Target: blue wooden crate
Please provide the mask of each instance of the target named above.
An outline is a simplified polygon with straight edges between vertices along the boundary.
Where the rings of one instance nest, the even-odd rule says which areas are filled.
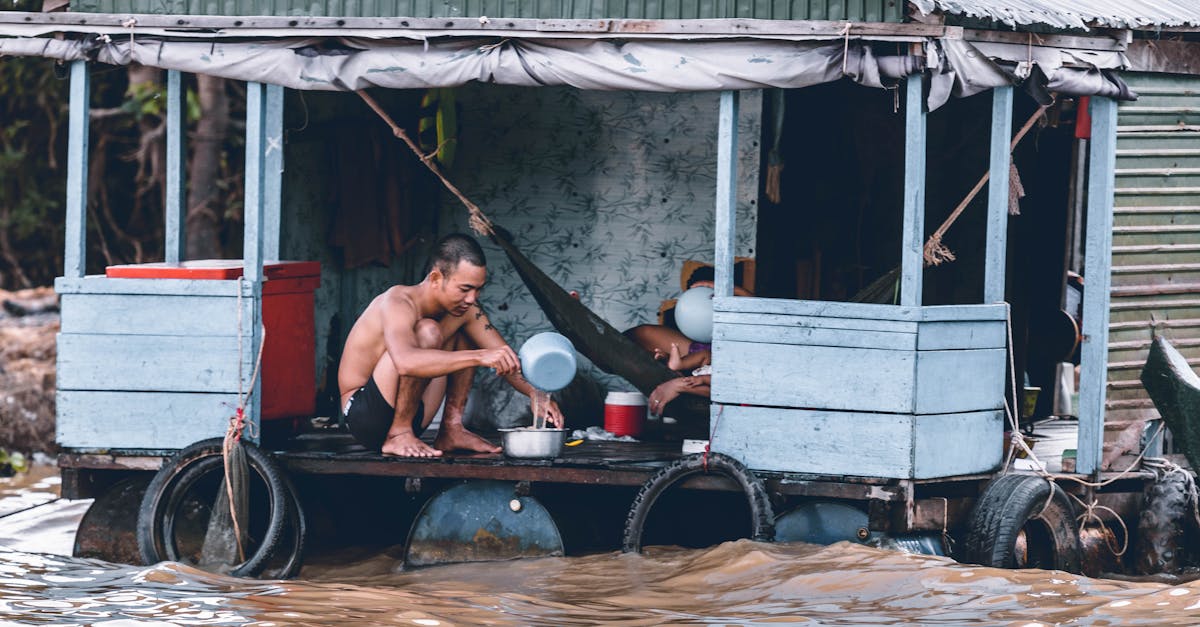
[[[713,362],[713,449],[731,455],[758,470],[901,478],[928,478],[987,472],[999,465],[1002,443],[1006,351],[1005,306],[983,305],[917,307],[750,298],[720,298],[715,300]]]
[[[238,402],[238,391],[248,388],[255,352],[251,350],[250,334],[255,302],[248,286],[236,281],[115,279],[91,276],[80,279],[58,279],[56,289],[62,298],[61,331],[58,338],[57,441],[61,446],[76,449],[179,449],[198,440],[223,435]],[[238,332],[240,305],[243,334]]]

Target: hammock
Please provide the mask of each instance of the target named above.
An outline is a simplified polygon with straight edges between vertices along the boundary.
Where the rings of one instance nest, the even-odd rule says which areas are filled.
[[[573,343],[578,351],[607,373],[623,377],[648,396],[658,385],[680,375],[652,358],[650,354],[622,334],[578,300],[572,297],[519,251],[513,243],[511,235],[501,227],[495,224],[444,175],[433,159],[436,153],[424,154],[419,147],[370,95],[360,89],[357,94],[391,129],[394,136],[403,141],[422,162],[469,211],[471,227],[478,233],[488,235],[505,253],[553,326]],[[702,426],[704,435],[708,434],[709,400],[695,395],[683,394],[668,404],[670,415],[692,427],[686,433],[698,432]]]
[[[605,372],[623,377],[648,396],[658,385],[680,375],[656,360],[646,351],[609,324],[580,301],[569,294],[520,252],[512,242],[512,237],[504,228],[492,223],[491,238],[505,253],[516,269],[519,275],[555,329],[573,342],[577,350]],[[670,404],[670,414],[678,419],[690,421],[709,420],[709,400],[693,395],[683,394]]]

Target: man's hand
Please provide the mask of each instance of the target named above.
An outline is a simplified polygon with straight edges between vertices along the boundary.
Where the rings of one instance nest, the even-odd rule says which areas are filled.
[[[541,410],[546,412],[546,422],[552,424],[557,429],[562,429],[566,421],[563,417],[563,410],[559,410],[557,402],[554,402],[553,398],[541,405]]]
[[[495,370],[497,375],[504,376],[520,372],[520,362],[515,352],[509,346],[505,345],[500,347],[491,349],[484,349],[480,358],[480,366],[489,367]]]

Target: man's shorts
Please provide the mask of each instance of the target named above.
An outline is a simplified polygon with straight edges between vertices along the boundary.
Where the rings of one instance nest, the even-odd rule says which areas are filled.
[[[351,433],[359,443],[371,450],[376,451],[380,450],[392,425],[395,410],[382,395],[372,376],[364,386],[354,393],[346,405],[343,412],[348,426]],[[424,412],[423,401],[418,401],[416,411],[412,419],[412,428],[415,436],[420,437],[424,430],[423,422]]]

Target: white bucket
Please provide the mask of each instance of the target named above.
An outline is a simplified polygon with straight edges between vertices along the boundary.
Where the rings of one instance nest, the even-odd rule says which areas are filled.
[[[548,392],[554,392],[567,386],[576,375],[577,361],[574,347],[566,337],[552,332],[543,332],[533,336],[525,342],[518,353],[524,377],[536,388]]]

